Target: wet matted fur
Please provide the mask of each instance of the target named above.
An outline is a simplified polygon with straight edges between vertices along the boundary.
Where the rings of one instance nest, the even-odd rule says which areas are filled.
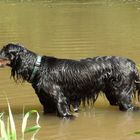
[[[105,56],[99,57],[89,58],[78,60],[65,59],[61,59],[53,57],[45,56],[40,57],[35,53],[27,49],[20,45],[16,44],[8,44],[1,49],[0,54],[1,59],[7,59],[7,65],[11,67],[11,76],[16,80],[21,80],[26,81],[31,83],[40,101],[43,106],[44,112],[57,112],[60,116],[64,117],[68,117],[72,116],[70,109],[71,104],[76,112],[82,100],[83,102],[91,100],[95,102],[97,98],[100,91],[104,92],[104,93],[111,105],[118,105],[120,110],[126,111],[127,110],[136,110],[137,107],[132,103],[132,97],[136,91],[139,91],[139,76],[138,71],[134,62],[127,58],[112,56]]]

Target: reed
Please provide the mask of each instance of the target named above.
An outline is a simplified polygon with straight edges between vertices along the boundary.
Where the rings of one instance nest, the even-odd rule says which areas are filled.
[[[9,102],[8,103],[8,110],[9,114],[6,120],[6,122],[4,118],[4,113],[1,113],[0,116],[0,136],[1,134],[0,140],[17,140],[17,132],[14,119],[13,116]],[[21,131],[22,135],[21,140],[24,140],[25,138],[25,134],[28,133],[33,133],[32,138],[31,136],[31,140],[35,140],[35,136],[39,130],[40,129],[39,120],[40,117],[38,112],[36,110],[32,110],[28,112],[25,115],[23,114],[22,126]],[[32,126],[34,127],[27,128],[27,124],[28,120],[29,117],[33,115],[31,114],[35,114],[37,115],[36,120],[36,125]]]

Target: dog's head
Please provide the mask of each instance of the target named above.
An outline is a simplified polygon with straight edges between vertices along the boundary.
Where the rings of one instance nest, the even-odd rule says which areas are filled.
[[[0,52],[0,67],[7,66],[5,65],[10,66],[15,62],[14,61],[18,59],[21,53],[23,53],[27,51],[25,48],[17,44],[11,44],[13,43],[9,44],[8,44],[1,49]]]
[[[30,51],[22,46],[18,44],[14,44],[10,43],[3,47],[0,51],[0,67],[8,66],[11,67],[11,76],[16,80],[20,80],[20,79],[24,81],[24,80],[28,80],[29,79],[34,67],[34,62],[35,64],[37,55],[33,52]]]

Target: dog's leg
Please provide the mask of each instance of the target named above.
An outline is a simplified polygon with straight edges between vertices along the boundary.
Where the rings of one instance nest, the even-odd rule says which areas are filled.
[[[44,105],[43,106],[44,110],[44,114],[51,113],[56,113],[57,110],[56,105],[53,99],[48,97],[47,99],[46,97],[46,101]]]
[[[116,97],[115,95],[114,97],[114,93],[108,92],[104,94],[106,95],[106,97],[108,100],[110,104],[111,105],[115,106],[118,105],[118,101]]]
[[[120,91],[121,92],[117,93],[118,101],[119,109],[122,111],[133,111],[138,110],[138,106],[137,108],[132,102],[131,97],[132,99],[133,86],[128,86],[124,89],[120,90]]]
[[[48,90],[46,87],[45,90],[39,89],[38,86],[34,85],[32,85],[39,99],[39,100],[43,107],[44,114],[49,113],[55,113],[57,109],[56,106],[55,102],[54,101],[50,96],[49,98]]]
[[[99,95],[99,92],[92,92],[92,96],[93,104],[95,103]]]
[[[73,109],[74,112],[78,112],[79,111],[79,107],[81,102],[80,98],[76,97],[78,96],[73,96],[70,100],[70,105],[72,105]],[[76,94],[76,93],[75,92],[75,94]]]
[[[117,99],[114,91],[109,87],[108,87],[102,91],[104,92],[106,97],[108,100],[110,104],[110,105],[114,105],[114,106],[118,105],[118,99]]]
[[[60,86],[56,85],[51,86],[53,87],[53,89],[51,93],[51,97],[55,99],[54,100],[56,103],[57,108],[58,112],[58,115],[62,117],[73,117],[73,116],[70,112],[69,105],[67,100],[60,88]]]
[[[44,114],[49,113],[55,113],[57,109],[55,104],[53,100],[52,99],[48,97],[48,99],[45,95],[45,93],[41,92],[37,94],[38,97],[40,102],[43,106],[43,108]]]
[[[73,108],[74,112],[78,112],[79,110],[80,102],[81,101],[77,99],[76,101],[72,101],[71,104]]]

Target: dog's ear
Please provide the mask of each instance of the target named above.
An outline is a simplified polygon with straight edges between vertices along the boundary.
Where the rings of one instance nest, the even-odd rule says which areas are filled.
[[[22,60],[21,62],[21,58],[20,55],[15,55],[11,54],[13,55],[11,59],[12,59],[12,65],[16,66],[18,68],[21,64]]]
[[[18,57],[18,52],[12,51],[9,52],[10,56],[10,60],[14,60],[16,57],[17,55]]]
[[[27,51],[27,49],[22,45],[18,43],[15,45],[20,46],[20,48],[19,52],[21,52],[26,53]]]
[[[18,74],[21,69],[20,69],[22,62],[20,56],[21,55],[15,55],[17,56],[13,57],[13,61],[12,59],[10,66],[11,65],[12,69],[11,72],[11,76],[15,79],[13,80],[19,79],[19,75]]]
[[[15,59],[17,59],[18,55],[19,57],[19,52],[12,51],[8,54],[11,56],[9,56],[11,61]]]
[[[16,58],[16,59],[21,55],[26,53],[28,51],[25,49],[21,49],[17,51],[12,51],[8,52],[10,53],[10,59],[12,60]]]

